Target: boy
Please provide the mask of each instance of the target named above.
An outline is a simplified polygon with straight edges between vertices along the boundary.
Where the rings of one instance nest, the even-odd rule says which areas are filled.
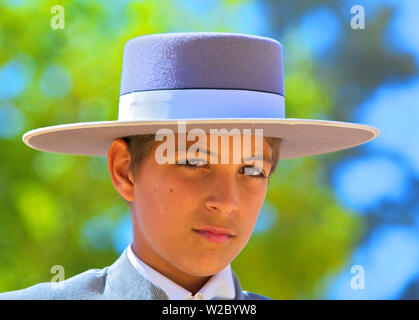
[[[132,39],[125,45],[124,52],[118,120],[61,125],[33,130],[24,135],[23,140],[28,146],[42,151],[101,156],[107,155],[112,182],[115,188],[130,206],[134,239],[115,263],[103,269],[92,269],[64,281],[61,288],[55,288],[49,283],[41,283],[25,289],[0,294],[1,299],[223,299],[248,300],[270,299],[268,297],[242,290],[240,283],[230,264],[245,246],[249,239],[266,195],[269,178],[280,159],[319,154],[353,147],[374,139],[379,133],[377,129],[369,126],[344,122],[304,119],[286,119],[283,88],[282,49],[279,43],[273,39],[240,34],[200,32],[146,35]]]

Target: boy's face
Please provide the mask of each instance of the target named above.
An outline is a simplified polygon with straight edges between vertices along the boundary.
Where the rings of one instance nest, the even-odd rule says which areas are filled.
[[[263,168],[262,179],[256,170],[245,175],[244,167],[253,167],[254,163],[246,164],[240,156],[241,164],[234,164],[232,159],[233,149],[232,137],[230,137],[230,143],[222,148],[220,138],[218,144],[218,164],[210,164],[210,154],[200,158],[197,152],[193,159],[202,159],[208,163],[200,168],[193,168],[178,163],[179,160],[186,159],[186,153],[179,153],[176,134],[175,164],[158,164],[155,157],[157,147],[163,142],[158,142],[138,169],[132,191],[131,211],[133,220],[134,241],[141,258],[154,267],[161,264],[170,265],[180,271],[195,276],[208,276],[219,272],[239,254],[250,238],[266,194],[271,163],[267,161],[260,162]],[[194,230],[199,229],[206,226],[212,226],[230,230],[234,236],[223,242],[214,242]],[[255,150],[255,141],[252,135],[252,156],[264,155],[264,159],[272,159],[271,147],[263,139],[263,147]],[[221,164],[221,156],[222,152],[229,152],[229,164]],[[205,149],[210,150],[210,137],[208,133],[206,145],[200,143]],[[186,141],[186,150],[193,143]]]

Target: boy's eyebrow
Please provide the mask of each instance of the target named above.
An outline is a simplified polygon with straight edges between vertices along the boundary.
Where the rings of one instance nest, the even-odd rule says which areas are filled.
[[[271,157],[270,157],[265,154],[262,156],[255,156],[247,157],[243,159],[244,161],[249,160],[260,160],[264,161],[269,162],[272,164],[272,160]],[[204,148],[198,147],[198,149],[202,152],[206,153],[207,155],[209,154],[215,157],[218,155]]]
[[[269,157],[265,155],[263,156],[248,157],[243,159],[244,161],[249,160],[262,160],[268,162],[270,162],[272,165],[272,159]]]

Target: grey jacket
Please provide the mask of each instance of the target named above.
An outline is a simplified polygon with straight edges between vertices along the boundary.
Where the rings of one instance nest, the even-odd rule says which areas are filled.
[[[122,255],[110,266],[100,269],[91,269],[61,282],[62,288],[53,287],[51,282],[40,283],[24,289],[2,293],[0,293],[0,300],[167,300],[169,299],[166,293],[145,278],[133,267],[124,251]],[[234,300],[271,300],[270,298],[254,293],[242,291],[239,280],[232,269],[235,290],[236,294]],[[53,284],[57,285],[57,281]]]

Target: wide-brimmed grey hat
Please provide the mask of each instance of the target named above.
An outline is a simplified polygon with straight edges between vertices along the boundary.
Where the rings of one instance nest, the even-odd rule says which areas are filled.
[[[270,38],[243,34],[212,32],[187,32],[185,33],[165,33],[140,36],[129,40],[124,46],[118,117],[118,120],[63,124],[35,129],[23,134],[23,141],[32,148],[43,151],[59,153],[98,156],[106,156],[113,140],[122,137],[145,134],[154,134],[161,128],[167,128],[177,132],[178,120],[185,120],[187,130],[198,127],[209,133],[211,129],[256,129],[263,128],[263,135],[281,138],[280,159],[322,154],[358,146],[371,140],[378,136],[379,129],[362,124],[325,120],[285,118],[285,111],[282,54],[282,48],[279,42]]]

